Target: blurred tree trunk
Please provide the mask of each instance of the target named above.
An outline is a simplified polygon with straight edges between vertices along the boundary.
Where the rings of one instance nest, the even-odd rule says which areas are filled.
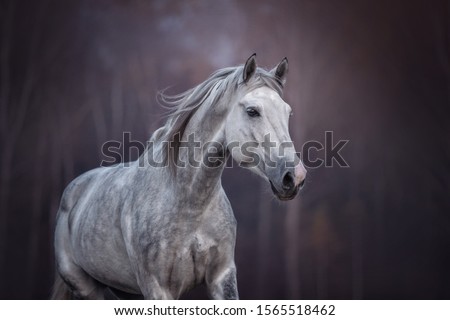
[[[14,9],[13,2],[6,3],[7,7],[0,10],[2,24],[1,37],[0,60],[1,79],[0,88],[0,145],[1,149],[0,168],[0,274],[3,274],[4,260],[6,255],[7,229],[8,206],[9,194],[9,185],[11,177],[12,147],[8,139],[8,131],[9,127],[8,120],[8,108],[10,93],[10,57]]]
[[[257,292],[260,299],[266,298],[266,289],[269,285],[267,280],[268,276],[269,261],[271,245],[271,227],[270,229],[271,221],[271,205],[270,200],[272,196],[267,196],[267,183],[263,180],[260,184],[260,195],[258,213],[258,249]]]
[[[286,214],[285,223],[286,236],[285,240],[286,244],[285,248],[286,281],[288,294],[287,299],[298,299],[301,297],[300,258],[299,241],[300,219],[300,207],[298,201],[291,201],[288,205]]]
[[[360,200],[359,190],[361,189],[361,185],[360,180],[354,179],[350,186],[350,191],[351,193],[348,211],[351,216],[350,220],[352,224],[351,231],[351,250],[352,272],[352,299],[363,299],[363,240],[364,242],[363,233],[363,220],[365,213],[365,209],[363,204]],[[359,154],[364,154],[362,146],[364,146],[364,142],[359,138],[357,138],[352,140],[353,146],[352,146],[354,154],[353,158],[356,159]],[[363,176],[363,168],[361,163],[356,162],[352,164],[352,171],[358,176]],[[375,193],[374,197],[376,201],[375,203],[379,203],[384,202],[382,198],[375,198],[379,195]]]
[[[287,295],[288,299],[301,299],[301,272],[300,249],[300,220],[301,208],[300,203],[302,196],[300,191],[298,197],[288,203],[286,211],[286,215],[284,223],[286,247],[285,245],[285,256]],[[296,103],[302,101],[303,92],[299,92],[298,88],[289,85],[289,83],[294,84],[300,83],[300,79],[299,72],[294,72],[290,71],[286,88],[286,101],[290,104],[293,111],[293,115],[290,120],[290,136],[295,140],[305,136],[304,133],[306,125],[302,110],[303,106]],[[280,45],[287,46],[287,50],[294,56],[290,59],[297,64],[301,51],[299,48],[299,43],[290,41],[290,38],[300,39],[301,35],[297,28],[292,23],[292,34],[287,34],[280,29],[280,34],[283,35]],[[303,141],[295,141],[297,146],[295,151],[300,152],[299,148]],[[291,65],[289,69],[300,70],[299,65]]]
[[[329,257],[329,251],[331,244],[331,228],[329,218],[327,213],[329,209],[325,206],[321,206],[314,212],[311,227],[311,237],[314,253],[316,269],[316,279],[317,299],[327,299],[328,291],[328,273],[327,273]]]
[[[10,68],[13,50],[11,46],[15,29],[14,28],[15,2],[10,1],[7,8],[3,13],[2,17],[3,23],[2,28],[1,71],[1,119],[0,138],[2,150],[1,156],[0,183],[0,274],[5,266],[4,258],[7,242],[7,217],[10,212],[9,197],[10,199],[10,186],[13,176],[13,163],[15,151],[18,141],[23,129],[27,113],[31,105],[33,90],[37,80],[38,71],[35,61],[35,56],[41,34],[40,22],[42,19],[43,10],[40,10],[36,13],[34,27],[31,31],[31,36],[27,58],[25,62],[25,70],[24,79],[19,93],[17,97],[13,96],[10,87],[12,76]]]
[[[26,276],[27,280],[27,287],[26,291],[32,298],[37,278],[36,272],[38,261],[40,256],[39,251],[39,246],[42,239],[42,229],[40,227],[43,216],[47,216],[47,212],[43,212],[44,194],[45,188],[49,186],[45,182],[49,173],[46,167],[46,158],[48,142],[50,139],[49,134],[45,129],[49,126],[41,120],[36,137],[35,144],[36,149],[34,153],[33,163],[34,177],[34,182],[33,191],[31,197],[31,203],[29,223],[29,238],[27,259],[28,259]]]

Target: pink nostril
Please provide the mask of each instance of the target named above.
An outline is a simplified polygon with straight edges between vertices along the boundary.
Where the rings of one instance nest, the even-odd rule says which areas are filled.
[[[295,174],[295,186],[300,185],[300,187],[302,187],[304,183],[306,175],[306,170],[302,163],[300,162],[295,168],[294,172]]]

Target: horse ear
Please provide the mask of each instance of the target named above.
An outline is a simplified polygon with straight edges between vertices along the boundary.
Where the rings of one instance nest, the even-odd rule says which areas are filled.
[[[243,79],[244,83],[248,82],[249,79],[253,76],[255,72],[257,67],[256,64],[256,53],[255,53],[249,57],[246,62],[243,71]]]
[[[286,57],[275,67],[275,68],[270,71],[273,76],[283,85],[284,85],[286,81],[286,77],[288,72],[288,61]]]

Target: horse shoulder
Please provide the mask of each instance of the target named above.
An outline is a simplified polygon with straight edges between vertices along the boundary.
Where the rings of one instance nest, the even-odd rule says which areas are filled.
[[[77,177],[69,183],[65,189],[61,198],[60,208],[60,212],[67,212],[71,210],[77,202],[83,195],[83,194],[89,186],[92,181],[104,168],[97,168],[86,172]]]
[[[237,222],[230,202],[225,192],[222,188],[219,194],[218,207],[218,211],[222,212],[225,218],[233,229],[235,229],[237,224]]]

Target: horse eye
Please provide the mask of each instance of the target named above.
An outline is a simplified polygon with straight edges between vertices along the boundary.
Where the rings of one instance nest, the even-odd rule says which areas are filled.
[[[246,109],[247,114],[251,117],[256,117],[260,115],[258,111],[254,108],[251,107]]]

